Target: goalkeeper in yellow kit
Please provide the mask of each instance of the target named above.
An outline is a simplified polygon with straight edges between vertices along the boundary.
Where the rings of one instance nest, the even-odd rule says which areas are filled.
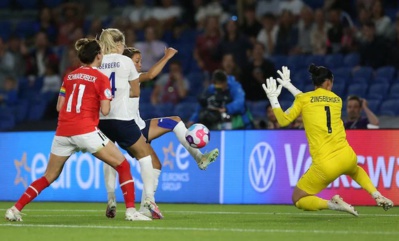
[[[386,211],[393,206],[393,202],[380,194],[372,183],[369,177],[362,167],[357,165],[357,156],[346,140],[346,135],[343,123],[341,119],[342,99],[331,91],[334,79],[331,71],[323,66],[317,66],[313,65],[308,66],[312,81],[315,87],[314,91],[303,93],[297,89],[293,85],[290,80],[290,71],[287,67],[283,67],[281,71],[277,71],[281,78],[276,79],[281,84],[277,86],[276,80],[272,78],[268,78],[263,86],[279,124],[282,126],[287,126],[301,114],[303,119],[304,126],[313,162],[308,171],[299,180],[294,190],[292,197],[293,202],[297,208],[309,211],[328,209],[348,212],[358,217],[357,211],[350,205],[342,200],[342,198],[338,195],[333,196],[330,200],[321,199],[315,195],[324,189],[332,182],[341,175],[348,175],[360,185],[364,189],[369,192],[376,201],[378,206],[382,206]],[[287,111],[283,112],[278,101],[278,97],[281,91],[282,86],[288,89],[295,97],[294,103]]]

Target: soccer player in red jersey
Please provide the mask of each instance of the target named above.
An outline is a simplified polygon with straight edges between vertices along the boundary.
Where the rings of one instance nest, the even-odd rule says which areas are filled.
[[[130,170],[130,166],[124,156],[120,151],[97,127],[99,120],[99,109],[103,115],[107,115],[110,111],[110,101],[112,97],[110,83],[107,77],[96,69],[101,65],[103,57],[101,46],[97,40],[81,39],[76,42],[75,46],[78,52],[78,56],[83,66],[65,76],[58,100],[57,109],[59,112],[58,125],[55,136],[53,140],[49,162],[44,176],[34,181],[15,204],[6,211],[5,218],[10,221],[22,221],[21,214],[21,210],[53,182],[57,179],[61,172],[65,163],[70,156],[78,150],[90,152],[96,157],[116,169],[119,175],[119,180],[126,206],[126,220],[134,221],[143,220],[152,220],[136,211],[134,202],[135,198],[134,184]]]

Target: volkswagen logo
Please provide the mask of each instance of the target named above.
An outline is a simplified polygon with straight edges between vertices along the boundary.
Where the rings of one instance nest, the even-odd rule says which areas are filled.
[[[248,167],[250,181],[253,188],[258,192],[264,192],[268,190],[272,183],[274,179],[275,171],[276,168],[275,157],[273,150],[268,143],[264,142],[259,142],[253,149],[250,155],[249,162],[249,169]]]

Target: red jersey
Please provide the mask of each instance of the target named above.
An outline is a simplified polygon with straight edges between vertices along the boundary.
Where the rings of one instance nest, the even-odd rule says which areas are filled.
[[[110,83],[109,79],[103,74],[95,68],[89,67],[81,67],[65,76],[63,82],[60,92],[60,95],[65,97],[65,101],[60,111],[58,121],[58,126],[56,132],[56,136],[72,136],[91,132],[95,130],[99,122],[100,100],[111,100],[112,98]]]

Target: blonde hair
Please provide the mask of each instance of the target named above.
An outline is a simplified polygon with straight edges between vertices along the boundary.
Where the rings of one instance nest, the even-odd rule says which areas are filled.
[[[103,29],[103,30],[99,38],[100,41],[102,45],[102,47],[104,54],[116,53],[119,45],[125,45],[125,37],[123,33],[118,29],[114,28],[106,28],[108,29]]]

